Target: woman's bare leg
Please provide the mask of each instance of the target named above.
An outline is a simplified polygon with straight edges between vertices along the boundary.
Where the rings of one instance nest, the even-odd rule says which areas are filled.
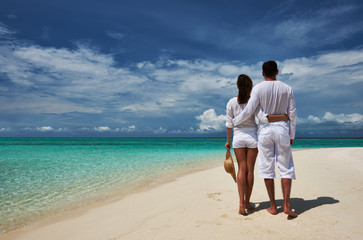
[[[257,148],[248,148],[247,151],[247,178],[246,201],[246,209],[250,210],[254,208],[250,205],[250,199],[254,183],[254,169],[257,155],[258,151]]]
[[[240,209],[239,213],[243,215],[245,215],[246,203],[245,199],[247,187],[247,148],[235,148],[234,150],[237,160],[238,164],[237,183],[240,201]]]

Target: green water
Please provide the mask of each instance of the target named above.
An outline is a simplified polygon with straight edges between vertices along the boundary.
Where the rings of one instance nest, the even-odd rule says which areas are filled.
[[[197,138],[175,139],[155,139],[81,138],[0,138],[0,234],[27,224],[56,212],[74,207],[78,207],[90,200],[107,198],[112,192],[120,192],[129,187],[136,187],[166,174],[215,164],[223,161],[225,151],[224,147],[225,139],[201,139]],[[363,147],[363,139],[295,139],[294,148],[349,147]]]

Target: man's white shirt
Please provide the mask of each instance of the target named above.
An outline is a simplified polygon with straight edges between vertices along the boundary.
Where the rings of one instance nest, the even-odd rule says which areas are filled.
[[[233,125],[237,126],[251,117],[259,106],[266,115],[278,115],[287,114],[290,119],[289,124],[289,131],[290,139],[294,139],[295,137],[296,122],[297,118],[295,100],[292,89],[289,85],[279,81],[265,81],[258,84],[252,89],[251,96],[246,106],[243,110],[238,116],[233,119]]]

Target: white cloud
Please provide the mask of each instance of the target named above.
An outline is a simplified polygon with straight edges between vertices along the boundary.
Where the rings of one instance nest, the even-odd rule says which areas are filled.
[[[131,125],[131,126],[119,128],[111,128],[107,126],[103,126],[95,127],[91,128],[85,127],[79,129],[80,131],[93,132],[91,131],[102,132],[119,132],[128,133],[135,132],[137,128],[133,125]]]
[[[15,96],[21,88],[24,92],[28,88],[32,88],[31,94],[33,99],[30,99],[29,93],[19,92],[19,95],[27,95],[28,101],[22,97],[16,98],[14,96],[15,101],[9,100],[7,104],[2,104],[1,108],[6,108],[12,111],[23,109],[26,104],[26,109],[33,111],[53,112],[55,113],[76,111],[81,112],[101,112],[101,105],[119,98],[118,95],[127,92],[132,92],[137,94],[140,84],[147,80],[142,74],[135,73],[126,68],[114,67],[115,62],[112,56],[107,54],[103,54],[84,45],[80,44],[74,50],[62,48],[50,48],[29,44],[25,45],[15,40],[13,44],[6,44],[0,45],[0,72],[16,85],[11,90]],[[45,106],[41,108],[37,108],[38,105]],[[53,107],[58,105],[62,107]]]
[[[118,132],[128,132],[126,133],[135,132],[136,130],[136,126],[133,125],[131,126],[120,128],[116,128],[115,131]]]
[[[93,129],[98,132],[105,132],[112,131],[111,128],[110,128],[106,126],[101,126],[99,127],[94,127]]]
[[[7,38],[14,34],[16,32],[14,31],[9,29],[7,26],[0,22],[0,37],[4,37]]]
[[[241,73],[241,69],[237,66],[229,64],[227,65],[223,65],[219,67],[219,71],[222,75],[226,76],[230,76],[235,77],[240,75]]]
[[[279,64],[280,74],[290,80],[289,83],[294,89],[294,91],[304,92],[319,91],[321,95],[327,92],[335,92],[341,86],[346,86],[357,83],[363,82],[363,49],[358,49],[346,51],[325,53],[308,58],[303,58],[289,59],[285,60]]]
[[[334,44],[343,40],[348,39],[355,34],[363,31],[363,21],[356,22],[354,19],[347,23],[347,16],[354,13],[359,7],[352,5],[344,4],[346,5],[335,5],[334,7],[326,8],[321,8],[314,11],[307,11],[301,12],[293,10],[293,15],[291,10],[288,6],[282,11],[286,12],[276,11],[277,16],[272,14],[256,25],[256,29],[260,32],[264,31],[266,33],[273,39],[277,40],[288,46],[297,47],[302,47],[310,45],[317,47],[325,45]],[[346,21],[340,21],[343,17]],[[292,4],[292,8],[296,9]]]
[[[50,126],[41,126],[43,127],[30,128],[28,127],[24,128],[24,130],[28,131],[32,131],[49,132],[61,132],[69,130],[66,128],[60,128],[56,129]]]
[[[36,130],[39,131],[43,132],[54,131],[54,129],[52,127],[48,126],[43,126],[41,127],[37,127]]]
[[[340,113],[342,114],[334,114],[330,112],[326,112],[322,118],[316,117],[318,116],[309,115],[307,119],[307,121],[303,120],[301,121],[304,122],[320,123],[327,122],[336,122],[342,124],[340,123],[359,124],[363,124],[363,115],[358,113],[346,114]]]
[[[363,123],[363,115],[358,113],[348,114],[342,114],[344,113],[338,114],[333,114],[329,112],[326,112],[323,118],[323,120],[328,121],[335,121],[339,123]]]
[[[154,130],[154,132],[153,130],[154,134],[163,134],[167,132],[167,129],[162,127],[158,127],[160,128]]]
[[[146,102],[144,103],[138,103],[132,104],[125,106],[123,106],[119,108],[121,111],[130,112],[153,112],[158,111],[160,107],[157,103],[153,102]]]
[[[27,93],[26,95],[16,92],[12,92],[12,96],[0,96],[0,102],[4,102],[9,104],[0,105],[0,109],[2,112],[13,113],[17,113],[17,112],[37,114],[40,113],[50,113],[59,114],[67,112],[97,113],[102,113],[102,109],[96,106],[94,107],[82,106],[82,104],[74,103],[70,103],[59,101],[58,97],[52,96],[40,96],[35,93]]]
[[[106,55],[100,54],[90,49],[85,46],[80,46],[76,51],[72,51],[67,49],[47,48],[42,47],[33,45],[34,46],[28,46],[18,47],[14,52],[14,56],[31,64],[32,67],[38,67],[44,69],[47,73],[47,70],[55,71],[55,73],[65,72],[82,73],[87,73],[92,74],[96,76],[101,76],[106,73],[105,70],[105,66],[113,66],[113,59]]]
[[[124,39],[125,35],[125,34],[118,32],[106,30],[105,32],[106,34],[107,35],[112,38],[117,39],[115,40],[120,40]]]
[[[319,118],[315,116],[311,115],[309,115],[307,119],[314,122],[319,123],[323,121]]]
[[[205,111],[204,111],[202,115],[196,116],[195,118],[200,121],[198,132],[208,132],[221,131],[225,129],[225,125],[226,117],[225,115],[217,115],[214,109],[209,109]]]
[[[2,127],[1,129],[0,127],[0,132],[7,132],[11,131],[11,128],[6,128]]]

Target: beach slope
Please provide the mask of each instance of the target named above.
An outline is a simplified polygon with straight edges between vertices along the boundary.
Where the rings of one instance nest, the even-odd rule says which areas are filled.
[[[84,212],[46,223],[38,223],[4,235],[0,239],[24,239],[28,240],[65,239],[106,239],[199,239],[307,239],[363,239],[363,209],[360,205],[363,201],[363,148],[332,148],[328,149],[315,149],[297,150],[293,152],[295,163],[297,179],[293,183],[291,198],[291,207],[300,215],[295,219],[289,220],[282,210],[282,196],[279,177],[275,182],[277,203],[279,207],[277,216],[272,216],[266,210],[269,206],[268,199],[263,180],[258,178],[256,171],[254,188],[251,199],[257,208],[247,216],[238,215],[238,200],[237,187],[231,176],[224,171],[222,158],[220,167],[194,173],[179,178],[144,191],[131,194],[119,200],[92,208]]]

